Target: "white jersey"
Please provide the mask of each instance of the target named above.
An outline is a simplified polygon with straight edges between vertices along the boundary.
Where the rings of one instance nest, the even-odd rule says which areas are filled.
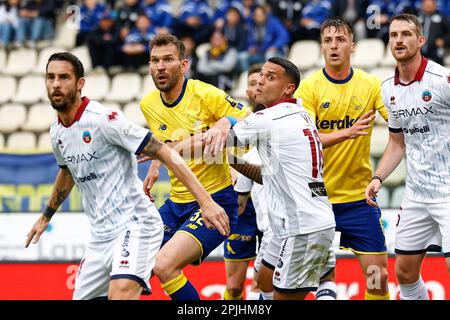
[[[266,198],[264,191],[264,187],[261,185],[252,181],[252,180],[239,173],[234,187],[235,191],[239,193],[246,193],[250,192],[253,204],[255,209],[256,215],[256,220],[258,229],[262,232],[266,232],[270,228],[268,214],[268,210]],[[243,155],[243,159],[244,159],[250,163],[258,165],[261,165],[262,163],[257,150],[256,147],[252,147],[247,153]]]
[[[127,228],[127,224],[131,222],[138,223],[151,214],[155,215],[156,210],[150,210],[153,205],[141,189],[143,185],[137,174],[137,163],[136,156],[145,145],[152,134],[149,130],[139,127],[126,120],[121,111],[113,109],[107,109],[97,102],[84,98],[71,126],[65,127],[59,119],[53,123],[50,130],[52,145],[57,162],[62,168],[67,167],[81,195],[83,207],[90,220],[92,239],[106,240],[114,238]]]
[[[335,226],[335,220],[331,205],[328,199],[323,180],[323,161],[322,148],[315,125],[308,113],[300,104],[301,100],[291,99],[286,99],[267,109],[252,114],[234,126],[234,134],[241,143],[250,143],[256,146],[262,162],[262,174],[264,189],[268,203],[269,220],[274,236],[282,238],[324,230]]]
[[[403,132],[406,148],[407,170],[405,198],[421,202],[431,203],[442,202],[450,202],[450,70],[432,61],[422,58],[422,63],[413,81],[407,84],[400,83],[397,69],[394,77],[388,79],[382,83],[382,98],[389,111],[389,130],[393,132]]]

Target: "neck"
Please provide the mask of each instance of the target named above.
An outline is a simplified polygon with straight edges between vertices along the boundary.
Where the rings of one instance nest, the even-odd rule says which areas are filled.
[[[399,78],[400,78],[402,82],[408,83],[414,79],[417,72],[421,64],[422,58],[422,57],[419,51],[417,54],[410,59],[406,61],[402,62],[398,61],[397,63],[397,67],[399,72]]]
[[[347,78],[349,76],[350,72],[350,65],[348,64],[343,66],[337,67],[333,67],[329,65],[326,65],[325,68],[326,73],[332,78],[336,80],[343,80]]]
[[[182,80],[177,82],[175,86],[168,91],[164,92],[161,91],[161,94],[165,102],[171,104],[169,103],[173,103],[180,95],[182,91],[185,79],[182,76]]]
[[[64,126],[68,126],[72,123],[79,108],[82,102],[81,97],[78,93],[76,98],[74,104],[71,106],[65,111],[58,111],[57,113],[61,121],[64,125]]]

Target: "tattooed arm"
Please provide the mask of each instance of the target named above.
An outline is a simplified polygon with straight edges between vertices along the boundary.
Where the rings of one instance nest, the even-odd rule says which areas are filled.
[[[261,165],[258,165],[252,164],[241,158],[229,152],[228,155],[229,162],[230,166],[239,172],[243,175],[256,182],[257,183],[262,185],[263,183],[261,172]]]
[[[27,235],[25,247],[28,247],[31,241],[33,240],[33,243],[37,243],[39,240],[42,234],[47,228],[50,221],[53,215],[66,198],[70,193],[73,187],[74,183],[71,173],[68,169],[60,169],[60,170],[56,178],[54,186],[46,207],[43,214],[41,215],[33,226],[31,230]]]

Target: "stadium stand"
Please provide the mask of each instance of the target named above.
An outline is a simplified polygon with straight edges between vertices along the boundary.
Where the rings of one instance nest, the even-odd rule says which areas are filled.
[[[22,48],[18,48],[20,49],[15,49],[9,52],[5,68],[2,70],[6,74],[16,76],[22,76],[32,72],[36,65],[37,57],[36,51],[32,49]]]
[[[356,44],[356,48],[354,53],[352,57],[352,64],[356,67],[364,69],[368,69],[376,67],[380,63],[383,58],[385,51],[385,46],[382,40],[378,39],[362,39]]]
[[[4,133],[12,133],[16,131],[25,123],[27,111],[25,106],[21,104],[6,104],[0,107],[0,131]]]
[[[91,99],[100,101],[106,98],[109,93],[110,87],[110,80],[108,75],[104,73],[91,73],[85,76],[86,80],[85,85],[83,90],[83,94]]]
[[[50,135],[49,132],[45,132],[41,134],[40,134],[38,139],[37,146],[38,149],[44,151],[44,150],[47,151],[52,150],[51,141]]]
[[[0,133],[0,148],[4,148],[5,144],[5,140],[4,135]]]
[[[389,187],[394,187],[399,186],[399,185],[404,183],[406,177],[407,169],[406,164],[406,160],[402,159],[399,165],[383,183],[384,186]]]
[[[15,132],[10,135],[9,136],[7,142],[6,147],[13,150],[27,151],[36,147],[36,136],[34,133],[30,132]]]
[[[195,52],[196,54],[199,59],[203,57],[208,51],[211,47],[210,43],[201,43],[203,44],[199,44],[195,50]]]
[[[25,123],[23,124],[22,129],[26,131],[39,132],[48,131],[51,125],[56,118],[56,113],[51,107],[49,103],[40,103],[38,104],[32,105],[29,109],[27,118]]]
[[[379,206],[381,209],[388,208],[389,208],[390,204],[390,193],[389,189],[385,187],[381,187],[377,195],[377,202]]]
[[[0,89],[1,87],[0,94],[0,104],[5,103],[12,100],[16,91],[16,86],[17,86],[15,78],[10,76],[1,76],[0,74]]]
[[[6,66],[6,62],[7,54],[5,50],[4,49],[0,49],[0,70],[4,70],[5,66]]]
[[[233,98],[240,99],[246,99],[247,78],[247,71],[243,71],[240,75],[238,79],[235,83],[235,86],[233,90],[231,96],[232,94]]]
[[[401,206],[401,202],[402,202],[405,189],[405,185],[401,185],[397,187],[392,191],[392,193],[390,205],[391,208],[398,208]]]
[[[46,67],[48,59],[51,55],[58,52],[65,51],[65,48],[61,47],[50,46],[45,48],[44,48],[39,52],[38,56],[37,63],[33,71],[35,74],[44,75],[46,71]]]
[[[47,99],[47,92],[45,86],[45,77],[41,75],[26,75],[19,80],[18,87],[15,95],[13,99],[14,102],[26,104],[33,104],[39,102],[44,99]]]
[[[80,60],[83,63],[85,74],[88,74],[92,69],[92,64],[88,48],[87,46],[79,46],[81,47],[76,47],[71,50],[70,50],[72,54],[76,55]]]
[[[106,99],[106,100],[115,102],[124,103],[131,101],[141,92],[141,75],[134,73],[121,73],[114,76],[112,80],[110,91]]]
[[[140,92],[136,97],[137,100],[143,99],[141,98],[152,90],[156,88],[156,87],[151,76],[152,75],[145,75],[142,82],[142,87]]]
[[[143,115],[139,106],[139,101],[132,101],[134,102],[130,102],[125,105],[123,110],[125,117],[134,123],[143,127],[148,127],[144,116]]]
[[[378,158],[382,155],[386,146],[388,141],[389,135],[388,129],[385,127],[374,126],[371,137],[370,154],[375,157]]]
[[[320,46],[317,41],[309,40],[304,40],[302,41],[298,41],[293,44],[290,49],[288,59],[294,63],[300,70],[307,70],[311,68],[316,64],[320,57]]]

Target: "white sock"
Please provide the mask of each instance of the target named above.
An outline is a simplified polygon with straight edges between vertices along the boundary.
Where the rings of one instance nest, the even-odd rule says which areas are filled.
[[[320,284],[316,292],[316,300],[336,300],[337,296],[337,284],[331,281],[325,281]]]
[[[262,296],[263,300],[273,300],[273,291],[271,292],[266,292],[268,293],[261,291],[260,294]]]
[[[260,294],[260,292],[258,292],[248,291],[246,296],[246,300],[259,300]]]
[[[420,276],[418,280],[418,281],[412,284],[399,284],[400,292],[400,299],[403,300],[429,300],[429,296],[423,280]]]

